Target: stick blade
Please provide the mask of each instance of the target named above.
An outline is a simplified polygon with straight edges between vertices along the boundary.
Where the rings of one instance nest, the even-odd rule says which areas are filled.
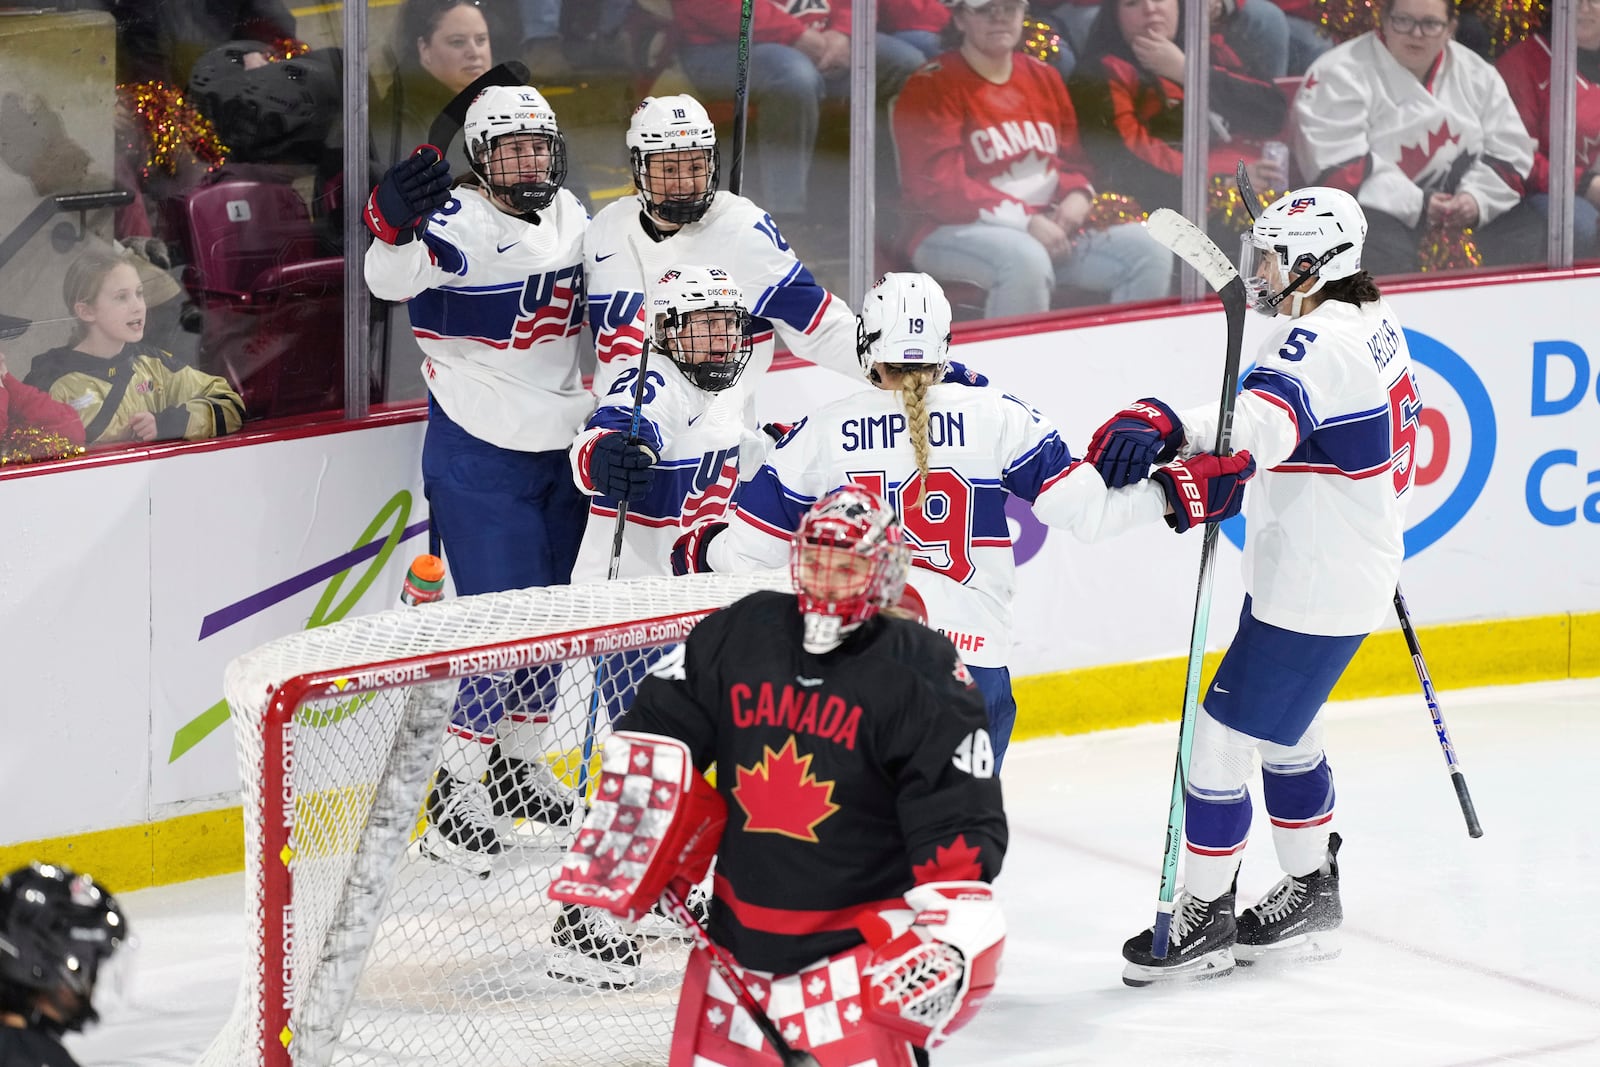
[[[1230,282],[1238,277],[1238,271],[1223,251],[1196,225],[1178,212],[1168,208],[1159,208],[1151,213],[1145,225],[1151,237],[1185,261],[1205,278],[1211,287],[1220,293]]]

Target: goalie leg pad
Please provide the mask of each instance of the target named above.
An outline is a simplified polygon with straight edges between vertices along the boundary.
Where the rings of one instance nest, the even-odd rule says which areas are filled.
[[[703,878],[718,847],[727,818],[726,803],[697,770],[683,741],[659,735],[622,731],[608,737],[602,753],[602,771],[589,812],[547,894],[555,901],[601,907],[633,923],[650,910],[669,883],[680,878],[691,885]]]
[[[861,971],[871,956],[867,946],[861,946],[819,961],[793,975],[781,976],[740,968],[740,974],[755,998],[793,1048],[809,1050],[823,1067],[854,1067],[865,1063],[884,1067],[914,1067],[914,1052],[904,1035],[874,1023],[862,1007],[867,980]],[[780,1067],[781,1061],[737,999],[710,964],[708,954],[697,947],[690,956],[680,997],[669,1062],[670,1067]]]

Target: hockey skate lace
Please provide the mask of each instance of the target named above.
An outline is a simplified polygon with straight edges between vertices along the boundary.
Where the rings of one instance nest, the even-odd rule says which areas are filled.
[[[1305,891],[1304,883],[1290,875],[1280,881],[1258,905],[1251,909],[1264,922],[1277,922],[1282,920],[1299,901]]]
[[[447,798],[441,818],[468,828],[493,833],[495,826],[489,811],[490,802],[487,787],[478,782],[462,784]]]
[[[1185,891],[1181,898],[1172,930],[1172,941],[1180,945],[1189,934],[1203,925],[1207,917],[1207,903],[1199,900]]]

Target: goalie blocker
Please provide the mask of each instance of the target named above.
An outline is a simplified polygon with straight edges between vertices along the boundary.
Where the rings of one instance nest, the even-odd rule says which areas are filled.
[[[812,1050],[823,1064],[874,1061],[884,1067],[915,1062],[905,1044],[932,1049],[973,1019],[998,976],[1005,935],[1004,917],[987,882],[953,881],[921,884],[906,892],[903,906],[864,910],[853,922],[867,944],[826,957],[787,977],[739,967],[737,978],[793,1047]],[[680,898],[706,874],[727,822],[726,804],[694,767],[686,744],[673,738],[621,730],[607,739],[594,803],[550,889],[554,901],[601,907],[630,922],[648,914],[669,886]],[[748,1011],[702,947],[690,959],[681,998],[672,1060],[738,1067],[771,1062],[769,1048]]]

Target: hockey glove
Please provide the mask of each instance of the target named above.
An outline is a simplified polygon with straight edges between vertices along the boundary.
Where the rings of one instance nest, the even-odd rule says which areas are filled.
[[[1158,399],[1145,398],[1117,413],[1095,432],[1085,458],[1097,469],[1108,488],[1115,489],[1146,479],[1152,465],[1167,462],[1175,458],[1184,441],[1182,422],[1170,407]]]
[[[771,422],[763,425],[760,429],[775,442],[781,442],[793,429],[794,423],[785,423]]]
[[[679,537],[674,543],[670,557],[673,574],[677,576],[694,573],[711,573],[712,569],[707,560],[707,551],[712,541],[727,528],[728,523],[712,522],[694,527]]]
[[[394,245],[405,244],[414,238],[423,226],[426,218],[449,200],[450,176],[449,164],[432,145],[422,145],[411,156],[390,167],[369,198],[364,219],[370,231],[382,241]]]
[[[972,387],[981,387],[986,386],[990,383],[986,376],[969,368],[957,361],[950,361],[947,365],[941,384],[955,384]]]
[[[1245,483],[1256,473],[1256,463],[1247,449],[1229,456],[1217,456],[1211,453],[1204,453],[1155,469],[1149,477],[1163,489],[1172,513],[1165,518],[1169,526],[1181,534],[1197,524],[1221,522],[1239,513],[1243,503]]]
[[[856,921],[873,952],[862,973],[867,982],[862,999],[868,1016],[880,1025],[898,1032],[918,1047],[933,1048],[971,1021],[995,983],[1004,949],[1005,919],[989,885],[980,881],[925,882],[906,893],[905,900],[911,911],[891,910],[869,913]]]
[[[630,442],[619,431],[603,434],[594,441],[589,458],[588,477],[591,484],[604,497],[612,500],[634,502],[647,495],[654,475],[652,468],[656,458],[649,448],[639,442]]]

